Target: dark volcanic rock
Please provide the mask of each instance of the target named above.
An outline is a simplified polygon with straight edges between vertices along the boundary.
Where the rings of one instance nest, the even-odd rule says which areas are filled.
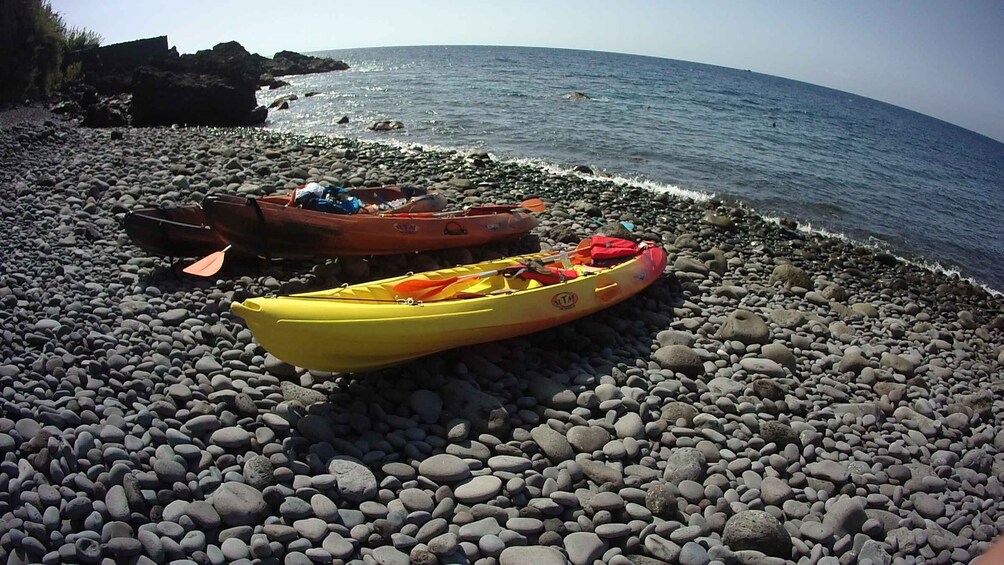
[[[80,125],[97,128],[128,126],[130,121],[130,96],[126,94],[103,98],[83,109],[83,119]]]
[[[178,61],[176,70],[193,73],[214,75],[234,78],[242,82],[257,83],[267,63],[267,59],[259,55],[250,53],[236,41],[216,44],[212,49],[199,51],[194,54],[182,55]]]
[[[375,122],[367,128],[373,131],[387,131],[399,129],[403,129],[404,127],[403,123],[399,121],[393,120],[384,120],[382,121]]]
[[[196,125],[239,126],[255,125],[263,122],[265,117],[261,111],[255,111],[257,104],[254,93],[254,84],[228,78],[203,74],[164,72],[151,69],[141,69],[134,74],[132,106],[133,124],[137,126],[149,126],[179,124]]]
[[[160,63],[178,59],[178,52],[169,46],[166,35],[68,52],[65,57],[64,66],[79,64],[84,82],[102,94],[119,94],[130,90],[132,73],[142,65],[156,65]]]
[[[131,109],[134,125],[149,126],[174,124],[232,126],[256,125],[263,122],[268,114],[256,104],[255,93],[259,84],[274,86],[282,82],[274,79],[275,75],[305,74],[348,69],[348,64],[333,59],[313,57],[287,51],[278,52],[273,59],[250,53],[237,42],[219,43],[211,49],[179,56],[175,48],[168,49],[166,36],[103,47],[71,54],[67,61],[83,64],[85,82],[83,92],[69,95],[74,99],[67,108],[79,107],[87,127],[116,127],[130,124],[128,102],[119,102],[115,95],[133,92]]]
[[[790,558],[792,544],[790,535],[779,521],[771,514],[761,511],[750,510],[739,512],[727,521],[722,536],[722,541],[735,551],[744,550],[756,550],[772,556]]]
[[[280,51],[271,59],[249,52],[237,42],[232,41],[216,45],[210,50],[203,50],[191,55],[182,55],[179,61],[181,70],[192,72],[239,78],[272,88],[284,82],[275,80],[274,76],[309,74],[349,69],[348,65],[342,61],[305,55],[289,51]]]
[[[309,56],[290,51],[280,51],[275,54],[272,60],[266,62],[266,71],[274,76],[307,74],[327,72],[339,70],[346,70],[350,67],[344,62],[333,59]]]

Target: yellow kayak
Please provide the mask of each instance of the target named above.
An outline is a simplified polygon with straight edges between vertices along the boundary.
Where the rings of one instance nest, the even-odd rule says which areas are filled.
[[[285,297],[253,298],[230,305],[234,313],[244,319],[258,342],[276,357],[296,366],[319,371],[354,372],[378,369],[456,347],[505,339],[550,328],[582,317],[621,302],[646,288],[660,276],[666,265],[665,250],[647,242],[639,245],[622,239],[594,236],[567,253],[545,252]]]

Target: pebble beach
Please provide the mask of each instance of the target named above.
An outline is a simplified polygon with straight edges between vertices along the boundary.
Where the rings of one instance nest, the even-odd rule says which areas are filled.
[[[972,563],[1004,529],[1004,432],[1000,429],[1004,327],[1000,295],[848,241],[801,232],[793,223],[769,221],[736,202],[687,200],[602,178],[494,160],[488,154],[425,150],[331,137],[301,137],[249,129],[87,129],[39,116],[19,123],[0,122],[0,319],[0,561],[8,563],[192,563],[551,564],[654,565]],[[291,366],[265,352],[228,305],[246,297],[316,290],[526,252],[571,247],[597,230],[624,235],[623,220],[635,226],[630,236],[663,244],[671,259],[662,280],[620,306],[540,334],[433,355],[399,367],[358,375],[315,373]],[[444,192],[456,207],[540,197],[549,204],[532,236],[510,244],[418,255],[264,264],[232,260],[212,279],[193,279],[133,246],[120,225],[123,213],[143,206],[197,203],[209,193],[279,194],[311,180],[349,186],[409,183]]]

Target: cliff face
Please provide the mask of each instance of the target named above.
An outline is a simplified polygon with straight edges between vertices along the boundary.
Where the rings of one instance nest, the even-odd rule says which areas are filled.
[[[62,32],[55,19],[51,7],[36,1],[11,1],[5,0],[0,3],[0,102],[19,102],[25,99],[48,96],[57,85],[60,78],[60,60],[62,53]]]
[[[71,52],[64,58],[64,66],[79,64],[85,84],[94,87],[100,94],[111,95],[130,92],[133,72],[143,66],[161,66],[177,60],[179,56],[176,49],[169,48],[167,36],[154,37]]]

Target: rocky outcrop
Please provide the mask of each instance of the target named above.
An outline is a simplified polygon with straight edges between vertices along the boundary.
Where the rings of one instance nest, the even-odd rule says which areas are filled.
[[[83,118],[80,124],[87,127],[95,127],[99,128],[128,126],[130,121],[130,96],[127,93],[98,99],[93,103],[83,108]]]
[[[167,36],[160,36],[69,52],[64,61],[64,66],[79,65],[81,74],[86,84],[96,90],[99,94],[112,95],[130,92],[133,72],[141,66],[155,66],[175,60],[179,57],[177,50],[169,47]]]
[[[350,67],[342,61],[328,58],[313,57],[290,51],[281,51],[276,53],[271,60],[266,60],[264,71],[274,76],[311,74],[342,70],[346,70]]]
[[[370,131],[388,131],[392,130],[403,129],[404,127],[403,123],[399,121],[393,120],[386,120],[375,122],[367,127]]]
[[[178,71],[217,75],[252,82],[257,86],[278,86],[284,81],[276,81],[275,76],[309,74],[349,69],[348,64],[334,59],[309,56],[289,51],[280,51],[271,59],[248,52],[239,42],[233,41],[218,44],[211,49],[199,51],[194,54],[181,55],[176,61],[160,67]]]
[[[180,72],[204,74],[228,77],[248,83],[257,88],[259,79],[264,70],[267,59],[261,55],[249,53],[240,43],[234,41],[216,44],[212,49],[199,51],[193,54],[181,55],[176,62],[160,66],[163,68]]]
[[[248,83],[232,78],[207,74],[181,73],[140,68],[133,77],[132,117],[134,126],[152,126],[178,124],[193,125],[244,126],[260,124],[266,119],[267,111],[263,108],[258,108],[253,87],[248,88]]]
[[[132,93],[132,124],[142,126],[179,124],[194,125],[239,126],[261,124],[267,116],[267,109],[257,107],[255,94],[259,85],[278,85],[274,75],[304,74],[348,69],[345,62],[281,51],[272,59],[248,52],[239,42],[226,42],[193,54],[179,55],[175,48],[168,48],[167,36],[163,36],[76,52],[69,62],[80,63],[85,82],[79,93],[69,97],[80,108],[79,113],[85,118],[84,125],[103,127],[127,125],[130,121],[128,112],[122,114],[123,104],[109,104],[101,97]]]

